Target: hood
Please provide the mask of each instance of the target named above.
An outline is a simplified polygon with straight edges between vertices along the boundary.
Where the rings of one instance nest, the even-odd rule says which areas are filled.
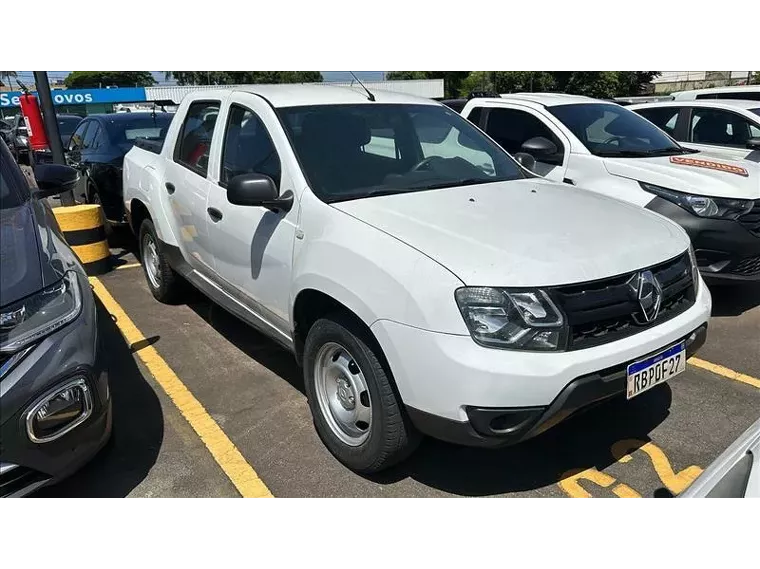
[[[656,185],[686,193],[716,197],[744,199],[760,199],[760,165],[746,160],[732,160],[712,155],[706,151],[692,154],[644,158],[603,158],[604,165],[610,174]],[[734,173],[743,170],[747,175]],[[717,168],[721,168],[734,171],[724,171]]]
[[[360,199],[333,204],[338,209],[393,236],[430,257],[455,274],[467,285],[502,286],[549,286],[589,281],[617,275],[659,263],[683,253],[689,246],[688,237],[680,227],[662,217],[632,205],[584,190],[539,179],[529,179]]]
[[[5,306],[38,291],[43,288],[43,278],[41,266],[41,258],[36,224],[31,205],[27,202],[18,207],[0,210],[0,263],[2,267],[0,274],[0,306]]]

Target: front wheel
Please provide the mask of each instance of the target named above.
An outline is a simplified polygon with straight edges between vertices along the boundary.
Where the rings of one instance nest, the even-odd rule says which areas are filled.
[[[318,321],[310,328],[304,347],[305,389],[317,432],[331,453],[352,470],[363,473],[373,473],[389,467],[407,457],[417,446],[420,436],[408,420],[393,387],[390,373],[381,362],[381,356],[365,329],[351,319],[336,315]]]
[[[181,283],[178,276],[171,267],[161,251],[153,223],[150,219],[146,219],[141,223],[139,234],[140,256],[142,265],[150,291],[156,299],[163,303],[172,304],[181,296]]]

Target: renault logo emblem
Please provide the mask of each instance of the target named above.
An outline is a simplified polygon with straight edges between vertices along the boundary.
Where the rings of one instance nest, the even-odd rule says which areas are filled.
[[[643,317],[645,323],[651,322],[657,318],[661,306],[662,298],[662,289],[660,284],[651,271],[647,270],[639,273],[636,291],[637,296],[637,300],[641,308]]]

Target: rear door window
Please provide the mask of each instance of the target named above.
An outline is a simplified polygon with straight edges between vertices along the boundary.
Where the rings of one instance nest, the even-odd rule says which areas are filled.
[[[220,101],[198,101],[190,104],[180,134],[179,141],[175,149],[174,160],[184,166],[205,177],[207,172],[211,143],[220,107]]]
[[[90,125],[92,121],[86,121],[81,123],[73,134],[70,140],[69,147],[69,151],[76,151],[81,150],[88,126]]]
[[[100,130],[99,124],[93,121],[91,125],[88,129],[84,137],[82,147],[83,150],[93,150],[96,146],[96,140]]]

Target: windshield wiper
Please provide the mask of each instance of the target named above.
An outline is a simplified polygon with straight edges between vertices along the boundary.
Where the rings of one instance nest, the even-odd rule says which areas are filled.
[[[410,186],[410,189],[419,189],[423,190],[432,189],[439,189],[451,187],[472,185],[489,183],[505,180],[499,179],[490,180],[492,179],[474,178],[465,178],[461,179],[451,180],[444,182],[414,186]]]
[[[677,155],[687,153],[686,149],[677,147],[673,147],[671,148],[665,148],[646,151],[648,156],[658,156]]]
[[[681,154],[685,153],[682,149],[673,147],[675,148],[647,150],[629,150],[607,151],[599,151],[595,154],[600,157],[649,157]]]

